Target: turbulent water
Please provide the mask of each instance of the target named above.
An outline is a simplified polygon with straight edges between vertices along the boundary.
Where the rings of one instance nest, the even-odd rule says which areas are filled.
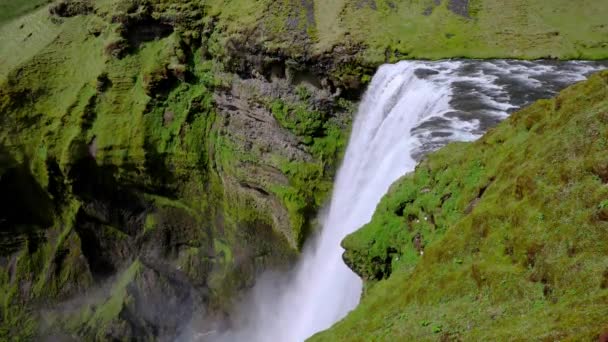
[[[335,183],[331,201],[321,218],[322,230],[306,247],[299,263],[290,275],[264,275],[241,307],[231,330],[223,333],[206,333],[197,335],[203,340],[260,342],[265,341],[302,341],[319,331],[324,330],[343,317],[358,304],[361,291],[361,280],[342,263],[340,242],[345,236],[369,222],[378,202],[395,180],[414,169],[417,159],[451,141],[467,141],[476,139],[487,129],[507,117],[509,113],[537,99],[549,97],[559,90],[602,67],[598,64],[579,62],[463,61],[422,62],[405,62],[382,66],[374,77],[362,102],[355,120],[349,144]]]

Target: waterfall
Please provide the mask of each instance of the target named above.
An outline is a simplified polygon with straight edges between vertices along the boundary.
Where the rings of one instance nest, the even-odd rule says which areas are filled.
[[[378,203],[393,182],[415,168],[416,162],[421,156],[452,141],[474,140],[514,110],[539,98],[550,97],[558,90],[599,68],[599,64],[580,62],[532,62],[495,60],[497,61],[459,61],[419,62],[407,61],[380,67],[369,86],[356,115],[349,144],[335,182],[332,198],[320,220],[322,227],[319,235],[312,238],[302,253],[301,260],[289,275],[278,276],[270,274],[262,276],[235,318],[233,330],[214,337],[214,341],[267,341],[300,342],[317,332],[328,328],[356,306],[360,298],[362,283],[342,262],[340,242],[345,236],[369,222]]]

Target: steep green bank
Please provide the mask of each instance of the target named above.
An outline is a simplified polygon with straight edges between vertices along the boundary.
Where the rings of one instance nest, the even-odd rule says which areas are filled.
[[[563,340],[592,341],[608,330],[608,160],[608,72],[601,72],[588,80],[566,89],[554,99],[541,101],[515,114],[475,143],[454,143],[428,156],[414,171],[397,182],[379,204],[371,222],[343,240],[345,262],[365,280],[365,291],[360,305],[343,320],[327,331],[314,336],[311,341],[478,340]]]

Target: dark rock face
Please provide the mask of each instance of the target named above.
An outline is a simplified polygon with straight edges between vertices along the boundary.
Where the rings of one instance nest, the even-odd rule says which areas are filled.
[[[287,79],[296,83],[303,78],[313,81],[314,85],[357,101],[361,96],[367,83],[361,79],[371,78],[377,65],[361,63],[357,55],[365,49],[362,45],[335,45],[331,51],[318,52],[312,50],[310,38],[305,32],[295,31],[291,33],[299,43],[292,45],[290,51],[283,48],[275,49],[267,47],[264,40],[265,33],[260,26],[246,35],[233,35],[225,41],[225,64],[228,69],[245,79],[253,78],[257,75],[261,75],[269,79],[275,74],[286,74]]]
[[[466,18],[470,18],[469,11],[469,0],[449,0],[448,5],[448,9],[457,14]]]
[[[361,8],[368,7],[374,10],[377,10],[376,0],[359,0],[356,5],[358,7],[356,8]]]
[[[162,270],[157,266],[144,264],[144,268],[135,284],[127,288],[128,292],[132,299],[120,314],[124,321],[129,322],[125,331],[116,331],[112,337],[119,338],[130,336],[140,339],[144,337],[153,338],[160,340],[171,340],[176,334],[176,327],[182,327],[183,323],[190,320],[197,307],[203,304],[200,292],[195,288],[191,286],[187,278],[180,274],[169,270]],[[123,326],[118,329],[125,329]]]
[[[148,18],[134,22],[129,22],[126,27],[127,37],[128,41],[134,46],[138,46],[142,43],[169,36],[174,30],[173,26],[159,22],[158,22]]]
[[[387,247],[385,255],[379,256],[375,256],[368,260],[367,259],[367,255],[359,254],[350,250],[345,251],[343,255],[343,260],[349,268],[365,281],[377,281],[386,279],[391,275],[393,259],[399,256],[398,250],[393,247]],[[363,260],[367,261],[364,264]]]
[[[6,226],[25,225],[29,225],[41,227],[48,227],[52,222],[52,213],[53,207],[50,196],[39,186],[34,178],[27,170],[20,167],[16,167],[5,170],[0,181],[0,189],[7,194],[12,194],[12,197],[2,197],[0,213],[1,220]]]
[[[41,188],[29,171],[16,163],[4,150],[0,148],[0,190],[4,195],[0,197],[0,256],[9,256],[25,246],[30,246],[34,247],[44,242],[45,231],[52,224],[53,216],[53,206],[52,199],[46,191]]]

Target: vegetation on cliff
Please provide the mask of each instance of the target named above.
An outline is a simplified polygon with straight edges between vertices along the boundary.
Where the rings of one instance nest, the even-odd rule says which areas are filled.
[[[3,206],[0,218],[0,288],[2,292],[0,314],[0,339],[30,339],[40,333],[77,335],[88,340],[147,338],[170,339],[199,312],[221,321],[237,292],[252,285],[255,275],[266,268],[288,266],[313,224],[314,214],[330,191],[332,175],[345,142],[352,105],[335,100],[311,83],[287,79],[283,69],[276,75],[235,75],[205,39],[205,9],[188,2],[119,1],[59,1],[47,6],[16,6],[0,27],[1,54],[0,89],[0,185]],[[272,108],[279,100],[283,104],[280,113]],[[316,129],[296,129],[305,123]]]
[[[591,340],[606,332],[608,307],[608,160],[605,152],[608,142],[608,72],[604,71],[565,90],[553,99],[540,101],[518,112],[474,143],[453,143],[427,157],[414,172],[398,181],[380,203],[370,223],[343,240],[345,262],[365,280],[365,292],[360,305],[343,320],[330,329],[313,337],[312,341],[479,340],[527,340],[532,337],[541,340]]]
[[[345,144],[355,101],[379,64],[404,58],[507,57],[606,58],[607,6],[592,1],[584,2],[531,0],[512,2],[492,0],[457,1],[353,0],[326,1],[172,0],[0,0],[0,281],[0,339],[31,339],[38,334],[70,334],[88,340],[174,337],[180,326],[192,319],[198,309],[220,322],[230,307],[234,294],[252,285],[256,273],[271,267],[283,267],[293,259],[313,226],[314,215],[331,190],[331,181]]]

